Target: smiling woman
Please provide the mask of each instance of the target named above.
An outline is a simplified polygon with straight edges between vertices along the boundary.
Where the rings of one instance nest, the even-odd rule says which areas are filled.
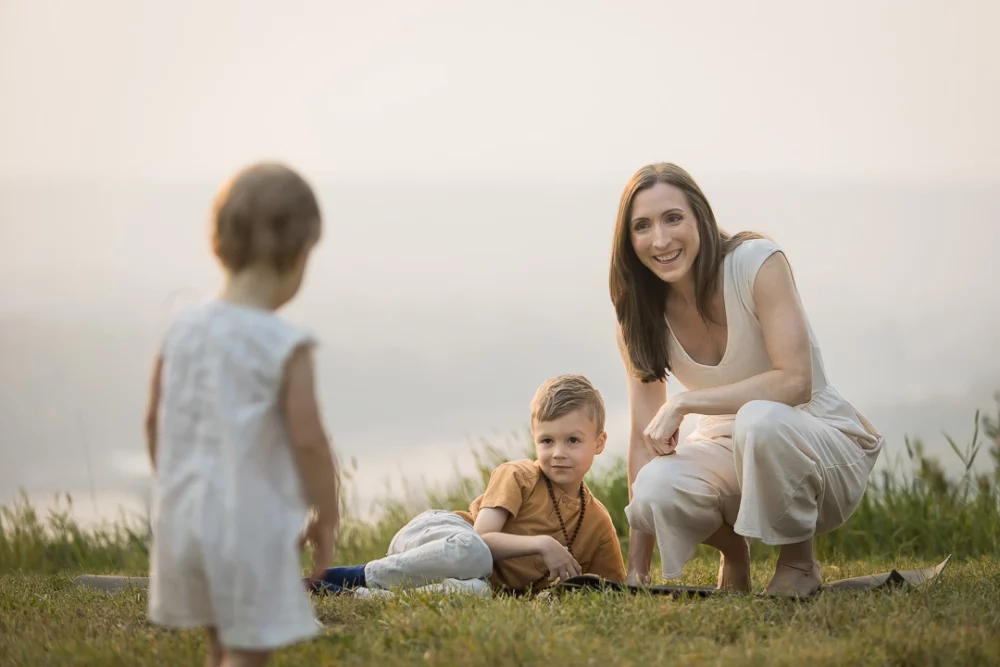
[[[750,590],[748,538],[781,547],[776,572],[766,591],[770,595],[805,596],[821,587],[820,571],[812,553],[812,537],[843,525],[859,503],[884,441],[880,432],[827,382],[819,348],[798,297],[791,270],[782,250],[774,242],[750,231],[731,236],[718,228],[711,206],[691,176],[677,165],[662,163],[643,167],[629,180],[620,200],[610,271],[610,291],[618,321],[618,344],[627,370],[631,425],[628,467],[630,503],[626,510],[631,530],[628,576],[631,583],[648,580],[654,536],[659,547],[664,579],[677,578],[700,542],[720,549],[719,588]],[[678,428],[685,414],[701,415],[697,429],[678,445]],[[667,399],[666,373],[673,372],[687,391]]]

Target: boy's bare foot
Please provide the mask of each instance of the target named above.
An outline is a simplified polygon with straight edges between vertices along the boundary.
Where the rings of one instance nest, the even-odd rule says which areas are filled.
[[[811,596],[821,588],[822,580],[819,564],[814,560],[807,562],[784,562],[779,559],[774,575],[763,594],[768,597],[803,598]]]
[[[750,567],[750,551],[749,544],[746,540],[742,540],[742,547],[720,555],[720,565],[716,589],[737,592],[750,592],[751,588]]]

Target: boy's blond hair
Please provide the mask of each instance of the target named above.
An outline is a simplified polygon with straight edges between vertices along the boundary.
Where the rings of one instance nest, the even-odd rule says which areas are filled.
[[[585,376],[573,374],[564,374],[546,380],[538,389],[531,403],[531,413],[532,427],[538,422],[552,421],[577,410],[584,410],[596,423],[598,433],[604,432],[605,422],[605,408],[602,396]]]
[[[230,179],[220,190],[213,204],[212,239],[213,249],[220,262],[232,274],[254,265],[262,263],[280,273],[291,269],[303,251],[318,241],[321,229],[321,213],[317,199],[310,185],[295,171],[280,163],[263,162],[247,166]]]

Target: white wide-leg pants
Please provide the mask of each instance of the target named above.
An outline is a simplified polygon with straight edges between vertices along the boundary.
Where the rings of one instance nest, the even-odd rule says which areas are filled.
[[[672,455],[657,457],[641,469],[634,480],[632,500],[625,511],[631,527],[656,536],[665,580],[680,577],[685,563],[694,555],[697,546],[719,529],[724,522],[733,526],[737,534],[773,545],[797,543],[842,526],[859,505],[881,446],[866,449],[846,434],[804,410],[772,401],[751,401],[737,412],[731,438],[690,439],[679,445]]]

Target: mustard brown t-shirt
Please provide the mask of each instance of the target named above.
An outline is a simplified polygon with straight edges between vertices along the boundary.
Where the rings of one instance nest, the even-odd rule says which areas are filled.
[[[527,536],[549,535],[565,546],[566,542],[541,469],[536,461],[525,459],[501,464],[492,474],[485,492],[471,503],[469,511],[454,512],[473,525],[481,508],[504,508],[511,515],[502,529],[502,533]],[[626,575],[619,541],[608,511],[584,485],[585,511],[583,521],[571,550],[583,573],[594,574],[613,581],[624,581]],[[496,562],[489,582],[494,589],[523,593],[530,585],[535,593],[551,584],[542,556],[536,555],[508,559]],[[578,491],[569,495],[553,483],[552,489],[568,535],[572,536],[580,515],[581,505]],[[536,583],[544,575],[545,581]]]

